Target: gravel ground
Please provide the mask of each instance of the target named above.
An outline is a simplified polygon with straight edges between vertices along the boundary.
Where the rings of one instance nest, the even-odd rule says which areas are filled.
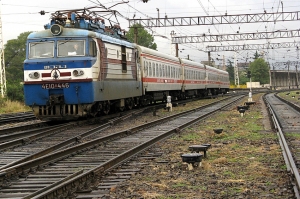
[[[174,137],[158,144],[145,153],[156,153],[158,150],[162,155],[154,159],[139,159],[145,165],[141,171],[133,176],[127,181],[111,189],[109,198],[121,199],[125,198],[136,199],[171,199],[176,198],[180,199],[225,198],[295,198],[278,141],[276,134],[272,131],[270,123],[267,117],[267,112],[262,102],[261,94],[253,95],[253,100],[257,102],[255,106],[251,106],[250,110],[242,117],[234,106],[231,110],[223,111],[216,115],[187,129]],[[211,147],[208,151],[207,158],[203,158],[201,164],[197,167],[193,167],[186,163],[182,162],[181,155],[188,152],[189,145],[209,143]],[[157,117],[161,117],[169,113],[163,110],[157,112]],[[224,133],[216,134],[213,131],[214,128],[222,128]],[[185,108],[188,109],[193,104],[187,104]],[[139,121],[147,121],[146,117]],[[174,107],[175,112],[180,107]],[[238,105],[242,105],[244,101],[241,101]]]

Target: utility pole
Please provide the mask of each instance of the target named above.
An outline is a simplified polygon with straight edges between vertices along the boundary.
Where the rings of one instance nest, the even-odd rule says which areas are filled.
[[[297,66],[299,65],[296,65],[296,84],[297,88],[299,88],[299,84],[298,73]]]
[[[224,72],[226,70],[225,65],[225,56],[223,54],[223,61],[222,59],[223,67]]]
[[[273,87],[275,91],[276,89],[276,81],[275,70],[274,63],[273,66]]]
[[[3,99],[6,94],[6,79],[5,68],[4,51],[3,36],[2,31],[2,27],[1,10],[1,6],[0,9],[0,83],[1,95]]]
[[[175,56],[178,57],[178,52],[179,48],[178,47],[178,43],[175,43]],[[176,35],[175,31],[173,29],[170,34],[171,36],[172,37]]]
[[[138,32],[137,27],[134,27],[134,43],[139,44],[137,42]]]
[[[287,62],[288,68],[288,84],[290,90],[290,70],[289,69],[290,65],[290,61]]]
[[[239,84],[239,76],[237,64],[236,56],[236,52],[235,51],[234,58],[234,71],[235,81],[235,85],[239,88],[240,87]]]

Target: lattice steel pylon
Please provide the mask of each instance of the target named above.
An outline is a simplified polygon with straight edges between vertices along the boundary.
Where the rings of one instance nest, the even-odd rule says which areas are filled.
[[[6,81],[5,66],[4,51],[3,36],[2,31],[2,27],[1,10],[1,4],[0,7],[0,83],[1,95],[3,99],[5,95],[6,97]]]

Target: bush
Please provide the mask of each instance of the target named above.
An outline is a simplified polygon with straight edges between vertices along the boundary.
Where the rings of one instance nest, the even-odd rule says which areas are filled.
[[[16,82],[7,84],[7,98],[11,100],[12,101],[17,101],[22,102],[24,101],[23,86],[23,85],[18,82],[19,83],[14,83]]]

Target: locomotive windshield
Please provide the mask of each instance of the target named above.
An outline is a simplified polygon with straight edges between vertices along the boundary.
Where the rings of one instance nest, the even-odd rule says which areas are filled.
[[[73,41],[67,40],[59,40],[58,43],[58,57],[78,56],[84,56],[85,54],[84,52],[85,48],[85,44],[84,40],[71,40]]]
[[[29,59],[44,58],[46,58],[53,57],[54,53],[54,42],[33,42],[29,43]]]
[[[83,40],[71,40],[73,41],[67,40],[61,40],[57,41],[57,57],[61,57],[80,56],[84,56],[85,54],[85,41]],[[53,58],[55,54],[54,47],[56,42],[52,41],[48,41],[46,42],[30,42],[29,45],[29,59]]]

